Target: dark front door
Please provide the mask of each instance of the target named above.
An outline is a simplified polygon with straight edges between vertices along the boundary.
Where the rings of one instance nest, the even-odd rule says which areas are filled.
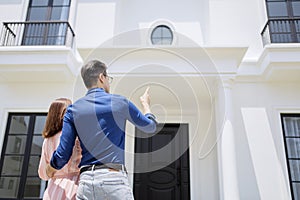
[[[188,124],[159,124],[157,133],[150,135],[142,132],[136,129],[135,149],[135,163],[134,186],[134,195],[136,200],[189,200],[190,198],[189,158],[188,141]]]

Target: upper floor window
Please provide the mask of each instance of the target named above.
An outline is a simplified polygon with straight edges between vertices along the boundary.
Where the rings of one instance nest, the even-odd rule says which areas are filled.
[[[269,36],[269,42],[276,43],[300,43],[300,0],[266,0],[267,10],[269,20],[268,20],[267,24],[262,33],[263,37]]]
[[[70,0],[30,0],[27,16],[27,21],[54,21],[56,20],[60,21],[64,21],[68,20],[70,4]]]
[[[269,18],[288,18],[299,17],[300,15],[300,0],[266,0],[268,13]]]
[[[26,23],[24,29],[24,33],[22,43],[24,45],[62,45],[66,44],[67,32],[69,28],[66,22],[68,19],[71,0],[30,0],[28,10]]]
[[[151,41],[153,45],[171,45],[173,41],[173,35],[172,31],[168,26],[164,25],[160,25],[156,27],[155,27],[152,32],[151,37]]]
[[[282,114],[281,116],[284,136],[284,140],[286,152],[287,163],[289,172],[290,186],[293,199],[294,200],[300,200],[300,147],[300,114]]]
[[[71,0],[29,0],[26,21],[24,22],[3,22],[3,29],[0,35],[0,45],[7,46],[32,45],[59,45],[72,46],[75,34],[70,25],[68,21],[70,8],[71,4]]]

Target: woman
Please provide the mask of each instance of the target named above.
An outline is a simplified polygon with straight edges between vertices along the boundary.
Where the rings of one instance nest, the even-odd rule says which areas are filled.
[[[78,165],[80,161],[81,157],[81,150],[79,141],[77,139],[73,148],[73,153],[71,157],[69,162],[60,170],[55,173],[54,177],[49,178],[46,173],[46,167],[49,163],[53,153],[56,149],[59,144],[63,122],[63,117],[68,106],[72,103],[71,100],[64,98],[59,98],[54,101],[50,106],[45,125],[43,132],[44,141],[43,144],[41,157],[39,165],[38,173],[40,178],[44,180],[48,180],[48,184],[47,188],[44,193],[43,199],[49,199],[53,200],[60,199],[72,200],[76,198],[76,193],[78,185],[79,174],[79,170]]]

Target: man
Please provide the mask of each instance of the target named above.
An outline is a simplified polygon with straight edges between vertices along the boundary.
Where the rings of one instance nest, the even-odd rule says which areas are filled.
[[[58,148],[54,153],[46,170],[49,177],[52,177],[56,170],[60,169],[68,162],[71,155],[76,137],[79,138],[82,150],[82,158],[79,166],[81,167],[80,174],[80,182],[77,194],[77,199],[123,199],[133,199],[132,191],[128,183],[127,173],[124,164],[125,125],[127,120],[143,131],[149,133],[155,132],[156,128],[155,116],[151,114],[148,88],[140,99],[143,109],[143,114],[138,110],[134,104],[122,96],[118,95],[109,94],[110,88],[110,84],[109,80],[113,79],[107,75],[105,64],[97,60],[92,60],[82,67],[81,74],[85,85],[88,90],[87,95],[81,98],[68,108],[64,117],[63,124],[62,134]]]

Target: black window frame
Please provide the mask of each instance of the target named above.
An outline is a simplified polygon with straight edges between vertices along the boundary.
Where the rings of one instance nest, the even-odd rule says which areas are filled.
[[[47,113],[42,112],[36,113],[24,113],[12,112],[8,114],[7,125],[6,124],[5,134],[4,138],[1,152],[0,167],[0,178],[10,178],[8,177],[14,178],[18,178],[20,179],[16,197],[9,198],[0,196],[0,200],[9,199],[13,200],[20,199],[33,200],[42,199],[42,197],[24,197],[25,193],[26,183],[27,178],[39,178],[37,173],[35,175],[31,174],[28,175],[29,171],[28,169],[30,165],[30,158],[33,156],[41,158],[41,151],[38,155],[38,153],[31,154],[33,144],[33,140],[34,136],[41,136],[42,138],[42,133],[38,134],[34,133],[35,129],[36,121],[37,117],[46,117]],[[5,156],[23,156],[22,166],[19,175],[3,175],[3,167]],[[14,155],[14,154],[10,153],[6,153],[8,145],[8,137],[14,135],[21,135],[26,136],[25,148],[24,153]],[[17,134],[11,134],[9,133],[12,120],[14,116],[20,116],[29,117],[29,121],[27,129],[27,133]],[[45,190],[47,183],[43,189]],[[36,171],[37,172],[37,168]]]
[[[299,177],[299,181],[293,181],[291,170],[291,166],[289,161],[294,160],[299,160],[300,162],[300,155],[296,158],[290,158],[288,148],[288,144],[287,139],[300,139],[300,130],[298,136],[287,136],[288,133],[286,133],[285,128],[286,125],[284,121],[284,118],[288,117],[292,117],[299,118],[300,120],[300,113],[298,114],[292,113],[294,114],[288,113],[281,113],[281,121],[283,136],[285,151],[287,168],[289,177],[289,183],[291,195],[293,200],[299,200],[300,200],[300,196],[299,195],[297,199],[295,197],[295,192],[293,188],[293,183],[299,183],[300,185],[300,174]]]

